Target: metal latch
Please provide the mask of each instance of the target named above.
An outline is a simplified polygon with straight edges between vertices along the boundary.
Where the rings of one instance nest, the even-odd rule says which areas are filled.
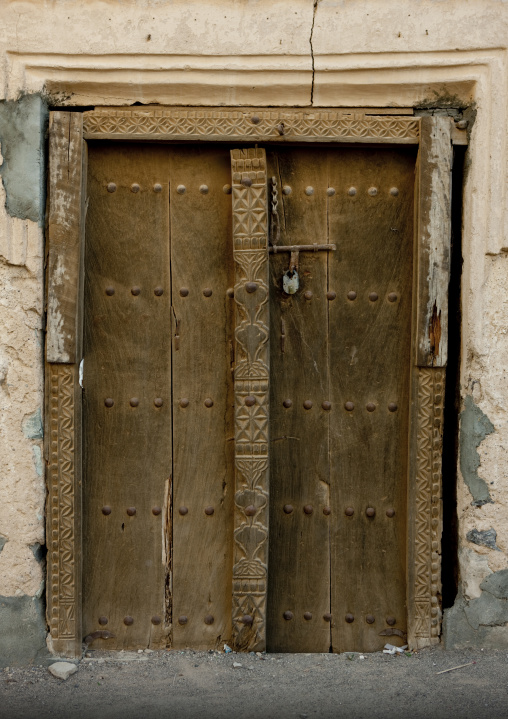
[[[290,260],[289,269],[283,274],[283,290],[287,295],[295,294],[299,288],[299,277],[298,272],[299,256],[300,252],[336,251],[336,244],[309,244],[307,245],[294,245],[282,246],[274,245],[269,248],[269,254],[276,254],[282,252],[286,252],[290,253]]]

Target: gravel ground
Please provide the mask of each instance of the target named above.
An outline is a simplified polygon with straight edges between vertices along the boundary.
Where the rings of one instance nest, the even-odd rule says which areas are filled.
[[[381,654],[227,654],[212,652],[177,651],[138,653],[89,652],[78,665],[78,671],[65,681],[54,678],[45,666],[0,671],[0,717],[8,719],[177,719],[188,717],[259,719],[303,719],[347,717],[351,719],[393,718],[475,719],[508,717],[508,651],[447,651],[437,647],[399,656]],[[475,663],[442,675],[437,672],[470,662]]]

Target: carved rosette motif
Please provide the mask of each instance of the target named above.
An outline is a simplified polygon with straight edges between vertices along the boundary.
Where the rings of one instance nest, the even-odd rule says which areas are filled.
[[[439,601],[441,590],[441,544],[442,522],[441,505],[443,407],[445,372],[442,368],[428,369],[418,369],[418,394],[416,479],[415,546],[415,585],[414,589],[415,617],[414,635],[421,645],[438,642],[440,629],[441,611]]]
[[[232,168],[233,243],[235,267],[235,300],[236,304],[234,385],[235,397],[235,474],[236,480],[234,534],[233,599],[233,643],[236,648],[247,650],[260,650],[265,648],[266,603],[268,546],[268,512],[269,468],[268,445],[269,383],[269,344],[267,201],[266,155],[264,149],[231,150]]]
[[[76,635],[76,608],[78,600],[76,582],[76,545],[75,448],[75,369],[73,365],[53,364],[49,366],[49,425],[50,431],[49,450],[48,495],[48,579],[49,583],[48,600],[48,619],[50,627],[50,633],[56,647],[61,647],[59,640],[81,640]]]
[[[131,109],[99,109],[84,113],[84,137],[88,139],[139,137],[156,137],[160,139],[215,139],[277,141],[283,139],[325,141],[398,142],[418,143],[420,124],[418,119],[410,116],[374,116],[361,113],[348,113],[330,109],[314,110],[262,109],[146,108]]]

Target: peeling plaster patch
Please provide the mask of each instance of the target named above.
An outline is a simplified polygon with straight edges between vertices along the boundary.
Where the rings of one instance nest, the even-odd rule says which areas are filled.
[[[485,578],[485,580],[480,585],[482,590],[488,592],[498,598],[508,600],[508,568],[494,573]]]
[[[40,440],[43,439],[43,428],[41,410],[39,407],[34,413],[24,417],[22,424],[22,429],[24,436],[28,439]]]
[[[45,555],[44,547],[38,542],[35,543],[29,546],[35,558],[38,562],[40,562],[44,559]]]
[[[8,541],[8,538],[4,537],[5,536],[0,536],[0,554],[3,549],[5,545]]]
[[[41,447],[38,445],[32,446],[33,458],[36,472],[37,476],[42,477],[44,473],[44,469],[43,464]]]
[[[39,663],[47,658],[48,652],[46,645],[46,625],[44,603],[41,598],[35,598],[24,595],[14,597],[0,596],[0,668],[8,666],[24,666],[34,663]]]
[[[460,416],[460,466],[463,478],[473,497],[472,505],[481,506],[492,501],[487,483],[477,474],[481,462],[477,449],[483,440],[490,434],[494,432],[494,427],[490,420],[474,402],[469,394],[465,399],[463,411]]]
[[[0,101],[0,143],[3,161],[0,167],[0,173],[6,193],[5,205],[10,216],[43,224],[45,199],[44,144],[48,110],[46,104],[39,95],[26,95],[15,101]]]
[[[497,544],[496,545],[497,533],[493,528],[486,530],[480,531],[475,528],[467,532],[466,539],[471,542],[478,545],[482,545],[498,551],[501,551]]]

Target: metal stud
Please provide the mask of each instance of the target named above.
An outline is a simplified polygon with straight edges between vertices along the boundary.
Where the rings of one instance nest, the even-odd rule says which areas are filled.
[[[114,193],[116,191],[117,187],[115,183],[111,182],[112,183],[108,183],[107,187],[107,191],[110,193]]]
[[[330,197],[335,195],[336,193],[336,192],[335,188],[331,187],[330,186],[327,190],[327,195],[330,196]]]
[[[205,407],[210,408],[213,406],[213,400],[210,398],[206,398],[204,402]]]
[[[131,293],[133,296],[137,296],[140,294],[141,290],[138,286],[135,286],[131,288]]]
[[[369,614],[365,617],[367,623],[369,624],[373,624],[375,621],[375,619],[373,615]]]
[[[207,506],[204,511],[207,516],[212,516],[214,513],[214,507],[212,506]]]
[[[395,510],[392,508],[390,508],[386,510],[386,516],[390,518],[393,518],[395,515]]]
[[[162,621],[160,616],[157,615],[153,615],[151,619],[151,623],[156,626],[161,624]]]
[[[351,623],[354,622],[354,615],[350,613],[349,613],[345,615],[345,620],[347,623]]]
[[[289,514],[291,514],[293,511],[293,506],[289,504],[285,504],[283,508],[284,513]]]
[[[304,513],[307,515],[311,515],[313,512],[313,506],[311,505],[305,505],[303,509]]]
[[[154,289],[154,294],[157,296],[162,296],[164,291],[162,287],[159,286]]]
[[[368,412],[374,412],[376,408],[376,406],[374,403],[370,402],[368,404],[367,402],[366,408]]]
[[[186,287],[181,287],[179,293],[181,297],[187,297],[189,294],[189,289]]]
[[[322,404],[322,408],[327,411],[328,411],[331,409],[331,405],[332,406],[330,401],[323,401]]]
[[[181,506],[179,509],[179,513],[182,517],[183,516],[187,515],[189,510],[188,509],[186,506]]]
[[[398,408],[398,405],[394,402],[390,402],[388,405],[388,410],[391,412],[396,412]]]
[[[329,622],[331,622],[332,621],[332,617],[331,613],[325,613],[323,616],[324,621]]]
[[[129,616],[125,616],[123,621],[126,626],[131,626],[134,622],[134,621],[133,617]]]
[[[327,506],[326,505],[323,509],[323,513],[325,516],[329,516],[331,513],[331,507]]]
[[[355,196],[357,193],[357,189],[354,187],[350,187],[348,191],[348,195],[351,196]]]
[[[327,299],[331,301],[335,299],[336,297],[336,292],[332,291],[328,291],[326,295]]]
[[[378,191],[376,187],[370,187],[368,191],[368,194],[373,197],[374,195],[375,197],[378,193]]]
[[[206,615],[204,619],[204,623],[208,625],[212,625],[214,622],[214,618],[212,615],[208,614],[209,615]]]
[[[349,291],[347,294],[347,298],[352,301],[356,299],[357,295],[358,294],[354,291]]]
[[[226,292],[226,294],[230,299],[234,298],[234,288],[228,288]]]
[[[111,514],[112,510],[110,506],[106,505],[107,506],[103,506],[102,510],[102,514],[106,516],[108,516]]]
[[[137,193],[140,191],[140,187],[139,184],[135,183],[133,183],[130,188],[132,193]]]
[[[102,617],[99,617],[98,622],[101,626],[104,626],[108,624],[108,618],[104,616],[100,616]]]
[[[288,621],[292,619],[293,617],[293,613],[290,611],[285,611],[283,614],[283,618]]]
[[[249,293],[254,293],[258,288],[258,283],[254,282],[247,282],[245,286],[246,291]]]
[[[345,515],[348,516],[353,516],[354,514],[354,508],[350,507],[346,507],[345,511]]]
[[[245,405],[249,407],[251,407],[255,405],[256,403],[256,398],[252,396],[247,396],[244,401]]]
[[[305,190],[305,194],[308,196],[310,196],[314,194],[314,188],[311,186],[307,186]]]
[[[305,400],[303,404],[304,408],[308,410],[312,408],[313,404],[312,400],[308,399],[309,400]]]
[[[290,408],[292,405],[292,400],[290,399],[285,399],[283,402],[283,406],[286,408]]]
[[[159,408],[163,406],[163,399],[159,397],[158,397],[154,399],[154,405]]]
[[[242,184],[246,187],[251,187],[252,185],[252,179],[248,177],[244,177],[243,179],[242,177],[241,184]]]
[[[160,183],[156,183],[155,185],[154,183],[153,190],[154,192],[158,193],[162,192],[162,186]]]
[[[396,624],[396,618],[392,616],[388,616],[387,618],[386,616],[386,623],[390,626],[392,626]]]
[[[212,289],[210,288],[205,288],[203,291],[203,295],[206,297],[208,297],[212,296]]]
[[[106,398],[104,401],[105,406],[108,408],[110,408],[114,406],[114,400],[111,398]]]
[[[183,184],[177,186],[177,193],[181,195],[185,193],[186,189],[186,188]]]
[[[251,117],[251,122],[254,124],[259,124],[260,120],[259,116],[255,115]]]
[[[231,186],[229,184],[225,184],[223,187],[223,190],[224,194],[231,194],[232,190]]]
[[[310,612],[305,612],[303,616],[306,621],[310,621],[312,618],[312,613]]]
[[[131,407],[135,407],[139,406],[139,398],[135,397],[132,397],[129,402]]]
[[[308,290],[304,293],[304,298],[307,300],[311,300],[313,296],[313,295],[312,291]]]
[[[371,292],[369,295],[369,300],[373,302],[377,301],[378,299],[378,294],[374,292]]]
[[[375,509],[372,507],[368,507],[366,510],[366,516],[370,517],[371,518],[375,516]]]
[[[291,194],[292,190],[292,189],[289,185],[285,185],[282,189],[283,194],[287,196]]]
[[[136,508],[134,507],[128,507],[126,511],[129,517],[130,516],[134,516],[136,513]]]
[[[250,615],[247,614],[243,616],[240,621],[245,625],[252,625],[254,620],[253,621],[253,617]]]
[[[106,295],[111,296],[115,295],[115,291],[114,287],[110,286],[109,286],[105,288],[105,291]]]
[[[157,506],[154,506],[152,509],[152,513],[154,516],[158,516],[160,515],[162,511],[161,507]]]
[[[202,184],[199,188],[200,193],[203,194],[208,194],[209,190],[209,188],[206,184]]]
[[[250,505],[246,507],[244,511],[246,516],[253,516],[255,515],[257,511],[255,506],[254,505]]]
[[[397,187],[392,187],[390,190],[390,194],[395,197],[399,195],[399,191]]]
[[[181,398],[179,402],[180,407],[184,408],[188,407],[189,403],[189,399],[185,398]]]
[[[388,298],[389,302],[393,302],[392,303],[397,301],[398,295],[395,293],[393,292],[388,294]]]
[[[180,615],[178,619],[179,624],[183,626],[183,625],[187,624],[188,620],[187,616],[183,615]]]
[[[354,403],[350,401],[347,401],[344,406],[347,411],[353,411],[354,409]]]

